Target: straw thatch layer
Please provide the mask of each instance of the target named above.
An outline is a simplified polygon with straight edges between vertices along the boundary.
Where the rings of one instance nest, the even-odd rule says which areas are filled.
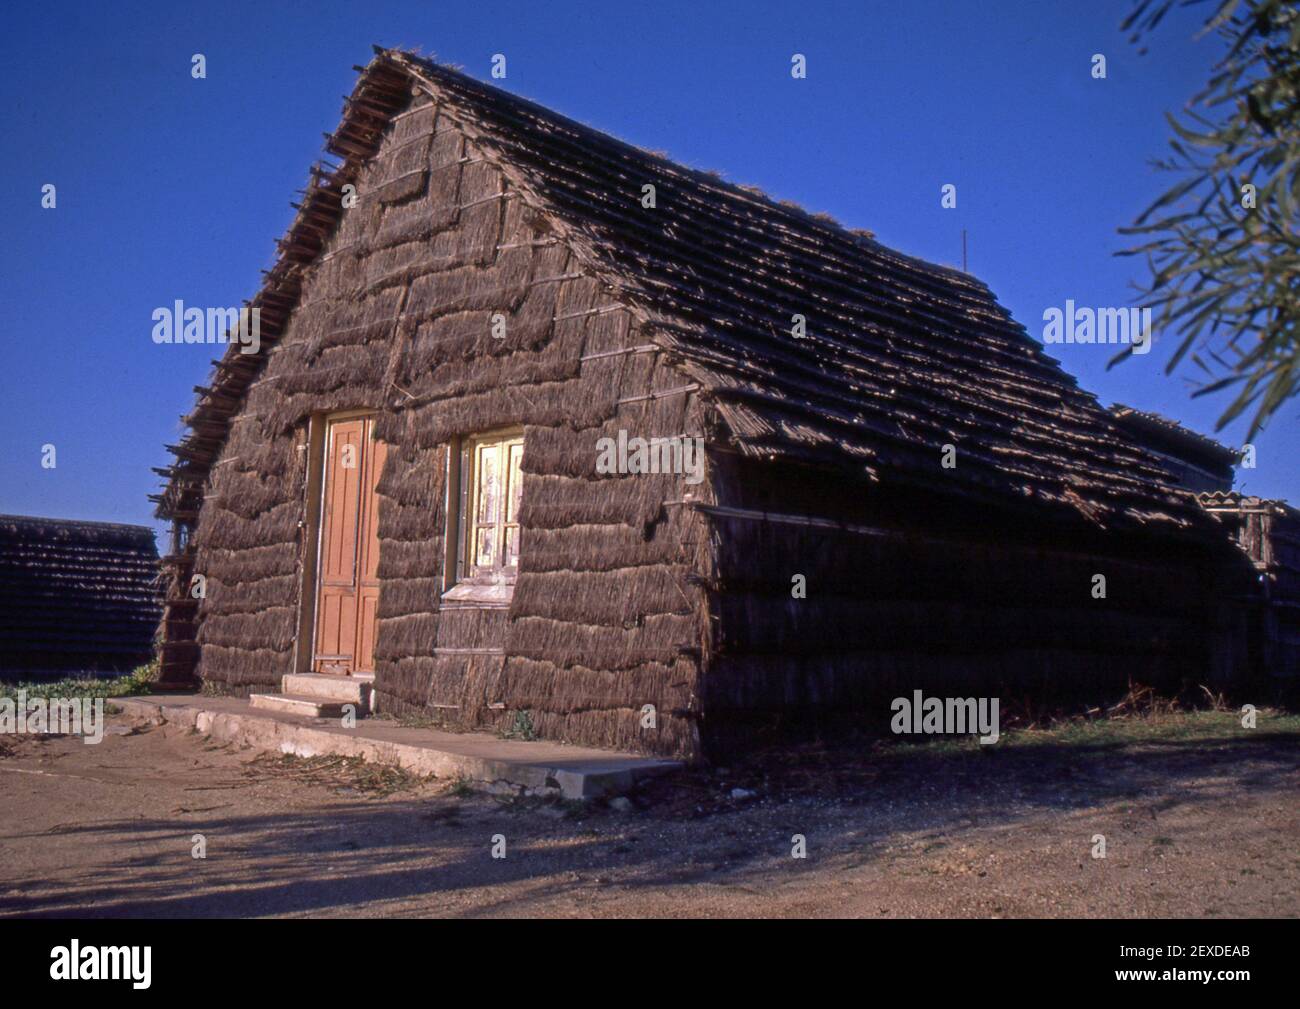
[[[0,679],[19,680],[28,678],[128,671],[148,660],[161,609],[157,578],[157,554],[152,531],[145,527],[94,522],[0,515]]]
[[[733,458],[715,468],[715,484],[721,505],[747,514],[707,513],[719,545],[716,573],[708,588],[715,621],[713,660],[703,681],[708,749],[734,747],[757,717],[781,721],[858,712],[876,728],[887,729],[891,700],[921,690],[928,695],[1028,698],[1041,705],[1093,702],[1120,694],[1133,682],[1171,689],[1215,682],[1216,615],[1223,592],[1249,590],[1249,574],[1223,550],[1076,529],[1070,534],[988,509],[962,516],[942,501],[876,488],[870,492],[811,471],[758,465]],[[842,523],[839,529],[796,521],[785,509]],[[1096,594],[1096,575],[1105,576],[1104,597]]]
[[[434,711],[466,727],[489,725],[524,710],[538,731],[554,737],[666,753],[694,753],[693,693],[701,649],[695,545],[683,539],[697,517],[664,506],[684,493],[681,475],[603,475],[596,472],[597,442],[623,429],[638,437],[679,436],[703,422],[687,394],[644,400],[645,394],[682,387],[681,373],[646,353],[591,357],[646,342],[617,307],[515,196],[507,180],[426,97],[394,123],[355,181],[361,203],[345,213],[318,263],[303,274],[301,301],[248,393],[213,474],[194,538],[196,571],[209,579],[199,616],[200,676],[227,689],[272,688],[293,662],[306,539],[307,421],[329,410],[371,408],[379,415],[375,433],[390,446],[378,485],[381,589],[375,654],[378,706],[393,712]],[[446,480],[451,438],[512,425],[525,426],[521,565],[510,609],[442,607]],[[640,727],[646,704],[663,713],[655,730]]]

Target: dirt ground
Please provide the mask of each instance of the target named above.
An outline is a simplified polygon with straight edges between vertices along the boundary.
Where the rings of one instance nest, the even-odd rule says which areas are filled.
[[[545,916],[549,917],[1294,916],[1300,913],[1300,747],[1296,732],[1254,737],[1228,730],[1148,740],[1010,747],[897,748],[847,755],[808,748],[739,768],[698,771],[654,784],[623,809],[469,794],[447,781],[416,781],[386,769],[324,758],[307,761],[221,747],[175,729],[114,724],[99,746],[61,737],[0,737],[0,916]],[[1106,858],[1090,857],[1097,833],[1106,837]],[[791,857],[795,834],[806,838],[806,858]],[[206,859],[191,857],[196,833],[206,840]],[[491,857],[497,835],[505,839],[505,858]]]

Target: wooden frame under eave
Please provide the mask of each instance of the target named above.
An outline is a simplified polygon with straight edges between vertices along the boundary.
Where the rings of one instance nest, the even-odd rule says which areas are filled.
[[[464,548],[460,517],[464,504],[462,497],[462,452],[465,441],[461,436],[453,436],[447,443],[447,473],[445,482],[443,556],[441,593],[449,592],[459,580],[460,560]]]

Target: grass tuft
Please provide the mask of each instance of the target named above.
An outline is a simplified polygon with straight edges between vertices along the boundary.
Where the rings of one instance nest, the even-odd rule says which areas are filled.
[[[106,678],[76,677],[57,680],[17,683],[0,683],[0,698],[17,699],[20,689],[28,699],[75,698],[105,698],[120,697],[149,692],[159,673],[155,661],[137,668],[129,674]]]

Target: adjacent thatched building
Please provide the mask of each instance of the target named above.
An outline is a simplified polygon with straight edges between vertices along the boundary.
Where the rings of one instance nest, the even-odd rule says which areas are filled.
[[[1247,592],[1224,598],[1229,611],[1231,632],[1224,646],[1224,664],[1232,669],[1259,668],[1276,678],[1300,678],[1300,511],[1283,502],[1226,491],[1199,494],[1203,507],[1221,523],[1257,573]]]
[[[326,148],[340,163],[317,168],[254,307],[261,309],[262,354],[230,350],[200,394],[158,507],[175,525],[163,676],[238,693],[274,692],[287,674],[372,675],[378,706],[392,712],[437,712],[467,727],[525,716],[541,735],[652,752],[699,755],[759,723],[868,705],[911,689],[1073,694],[1211,676],[1216,593],[1240,573],[1219,529],[1158,457],[1140,447],[971,276],[904,256],[838,225],[650,154],[411,54],[381,50],[362,75]],[[637,439],[659,439],[652,466]],[[699,471],[690,452],[698,438],[706,448]]]
[[[146,527],[93,522],[0,515],[0,680],[8,681],[127,672],[151,659],[161,602],[157,588],[158,556],[152,531]]]
[[[1231,490],[1234,480],[1234,469],[1240,454],[1217,441],[1161,415],[1117,404],[1110,408],[1111,415],[1121,429],[1162,461],[1179,486],[1197,493],[1208,493]]]

